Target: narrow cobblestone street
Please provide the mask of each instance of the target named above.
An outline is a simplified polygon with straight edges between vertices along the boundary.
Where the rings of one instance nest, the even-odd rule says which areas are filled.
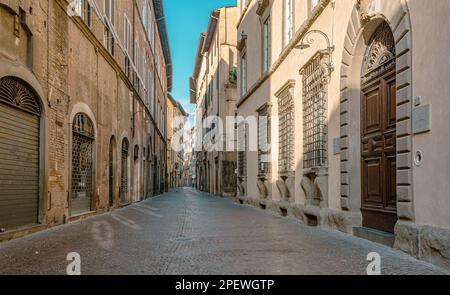
[[[382,274],[446,274],[443,270],[384,246],[336,232],[308,227],[288,218],[284,218],[248,206],[238,205],[234,200],[215,197],[189,188],[184,188],[119,210],[22,238],[0,244],[0,274],[65,274],[67,265],[66,257],[69,252],[78,252],[81,256],[82,274],[290,274],[364,274],[368,263],[366,259],[367,254],[374,251],[382,256]]]

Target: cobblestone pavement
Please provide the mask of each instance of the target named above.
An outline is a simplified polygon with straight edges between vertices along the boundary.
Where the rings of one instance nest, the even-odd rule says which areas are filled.
[[[368,253],[377,252],[382,256],[382,274],[450,274],[444,270],[384,246],[337,232],[305,226],[292,219],[280,217],[269,212],[238,204],[231,199],[218,198],[186,187],[149,200],[79,222],[61,226],[29,236],[0,244],[0,274],[65,274],[67,264],[66,257],[69,252],[78,252],[81,256],[82,274],[291,274],[364,274],[368,263],[366,259]]]

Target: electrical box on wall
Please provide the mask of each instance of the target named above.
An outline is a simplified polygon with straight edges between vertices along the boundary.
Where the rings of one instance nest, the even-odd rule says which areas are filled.
[[[431,106],[429,105],[425,105],[417,107],[413,111],[413,134],[418,134],[428,132],[431,130],[430,121],[430,114]]]

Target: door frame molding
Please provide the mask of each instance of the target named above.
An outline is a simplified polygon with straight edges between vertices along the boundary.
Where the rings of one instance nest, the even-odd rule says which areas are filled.
[[[389,25],[393,33],[396,46],[397,115],[397,213],[399,220],[415,221],[412,181],[412,134],[411,130],[412,106],[412,49],[411,42],[412,38],[411,25],[408,8],[403,1],[385,1],[379,3],[377,10],[369,18],[361,12],[358,3],[354,5],[350,18],[345,39],[340,70],[340,123],[341,151],[341,208],[345,211],[360,212],[361,206],[361,185],[360,118],[360,104],[361,72],[364,53],[370,38],[378,26],[384,21]]]

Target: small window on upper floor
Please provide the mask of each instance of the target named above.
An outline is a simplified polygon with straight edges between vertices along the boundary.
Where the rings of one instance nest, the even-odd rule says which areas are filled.
[[[113,27],[115,24],[115,0],[105,0],[105,15]]]
[[[263,22],[262,27],[262,72],[265,73],[269,70],[270,65],[271,45],[271,33],[270,20],[270,16]]]
[[[241,62],[240,70],[241,68],[240,75],[240,79],[241,93],[241,97],[245,96],[245,93],[246,95],[248,89],[247,88],[248,84],[247,77],[247,53],[245,52],[243,52],[241,56],[241,59],[240,64]]]
[[[294,34],[294,0],[284,0],[284,45],[286,46],[291,40]]]
[[[83,0],[81,3],[81,16],[86,24],[90,27],[92,23],[92,8],[91,4],[89,0]]]

